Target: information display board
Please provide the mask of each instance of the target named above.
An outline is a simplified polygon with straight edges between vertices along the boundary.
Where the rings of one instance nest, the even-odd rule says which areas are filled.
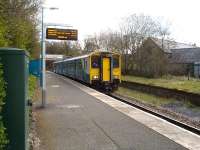
[[[46,38],[48,39],[63,40],[75,40],[75,42],[78,38],[78,30],[74,29],[69,29],[53,28],[47,28],[46,31]]]

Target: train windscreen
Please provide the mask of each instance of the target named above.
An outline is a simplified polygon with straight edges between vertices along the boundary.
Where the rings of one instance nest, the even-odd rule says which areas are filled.
[[[113,59],[113,68],[119,68],[119,56],[114,56]]]
[[[92,64],[91,62],[92,65],[92,68],[100,68],[100,57],[98,56],[92,56],[91,60]]]

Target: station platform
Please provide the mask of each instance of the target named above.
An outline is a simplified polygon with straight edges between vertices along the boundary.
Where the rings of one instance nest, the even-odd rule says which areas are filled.
[[[47,74],[47,106],[43,109],[35,109],[37,118],[37,132],[41,141],[41,150],[184,150],[188,149],[195,150],[200,149],[200,137],[196,135],[169,123],[163,120],[148,114],[114,99],[95,90],[85,86],[77,82],[56,74],[49,72]]]

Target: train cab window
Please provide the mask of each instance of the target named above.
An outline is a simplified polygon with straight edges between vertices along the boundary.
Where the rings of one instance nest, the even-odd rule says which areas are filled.
[[[119,66],[119,57],[113,57],[113,68],[118,68]]]
[[[98,56],[92,56],[91,60],[92,68],[100,68],[100,57]]]

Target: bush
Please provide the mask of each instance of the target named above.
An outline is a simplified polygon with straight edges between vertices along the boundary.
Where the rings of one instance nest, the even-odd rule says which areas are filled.
[[[2,106],[4,105],[4,101],[6,94],[5,88],[6,84],[3,78],[3,71],[1,63],[0,65],[0,150],[3,150],[6,144],[8,144],[8,141],[6,137],[5,128],[4,128],[1,114],[2,112]]]
[[[32,100],[34,96],[35,91],[37,88],[37,78],[35,76],[31,75],[29,77],[29,99],[31,99]]]

